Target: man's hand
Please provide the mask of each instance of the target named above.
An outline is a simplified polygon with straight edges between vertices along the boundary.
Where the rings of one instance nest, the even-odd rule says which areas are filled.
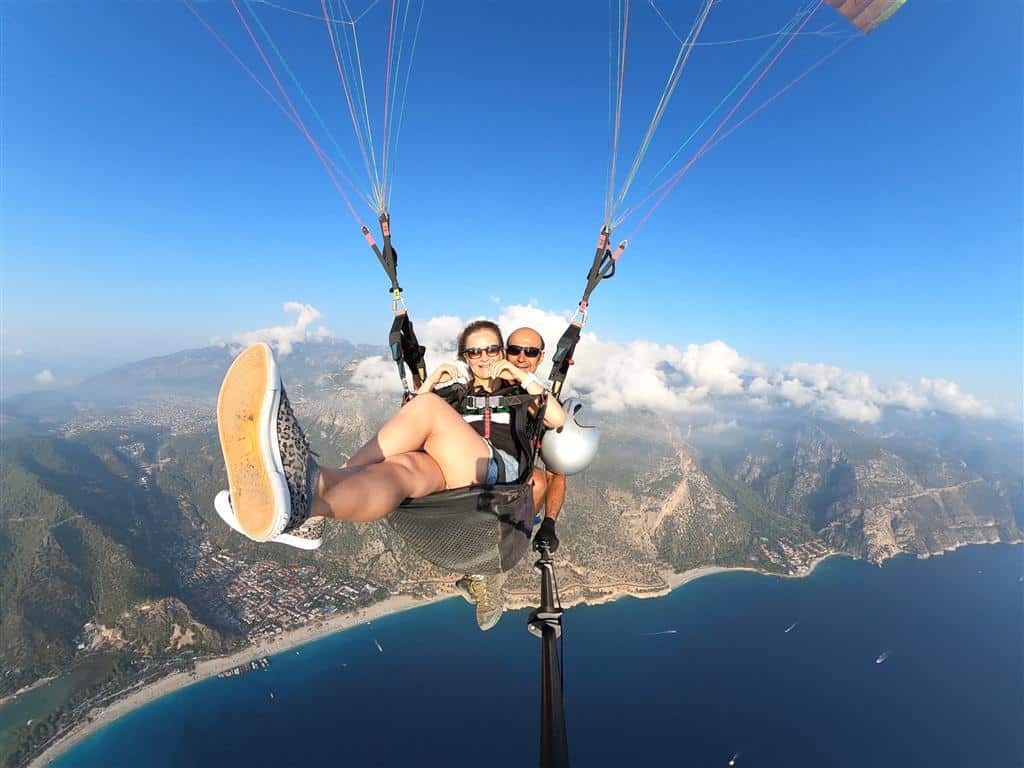
[[[550,553],[556,552],[559,546],[559,540],[555,531],[555,520],[549,517],[545,517],[541,523],[538,531],[534,539],[534,548],[539,549],[542,545],[546,545]]]

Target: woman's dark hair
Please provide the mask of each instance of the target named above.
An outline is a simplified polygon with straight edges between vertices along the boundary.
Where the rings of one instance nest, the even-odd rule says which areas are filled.
[[[502,333],[498,325],[491,321],[487,320],[477,320],[466,326],[460,333],[457,340],[458,352],[458,357],[463,360],[466,347],[466,340],[470,334],[482,330],[490,330],[497,336],[499,346],[504,347],[504,341]]]

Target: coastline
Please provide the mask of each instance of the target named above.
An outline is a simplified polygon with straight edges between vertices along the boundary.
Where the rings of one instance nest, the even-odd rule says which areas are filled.
[[[28,692],[44,685],[56,678],[55,674],[47,677],[41,678],[33,683],[23,687],[14,693],[4,697],[0,698],[0,706],[1,706],[16,699],[20,696]]]
[[[97,731],[129,713],[173,692],[215,676],[219,673],[241,664],[266,656],[273,656],[310,642],[351,628],[372,620],[420,607],[454,597],[452,593],[421,599],[406,595],[394,595],[358,611],[333,616],[321,623],[292,630],[270,640],[264,640],[232,654],[196,662],[194,672],[176,672],[131,692],[111,703],[91,712],[88,719],[78,724],[29,763],[27,768],[42,768]]]
[[[88,720],[76,726],[29,763],[27,768],[42,768],[97,731],[130,712],[180,689],[209,678],[227,669],[264,656],[272,656],[372,620],[456,597],[457,593],[447,593],[424,599],[405,595],[395,595],[356,612],[337,615],[317,625],[298,628],[271,640],[265,640],[230,655],[197,662],[194,673],[175,673],[129,693],[108,705],[92,711]],[[615,589],[597,599],[581,599],[564,603],[566,608],[581,604],[597,605],[615,601],[623,597],[652,598],[664,596],[693,581],[720,573],[744,571],[777,578],[794,579],[809,577],[822,562],[832,557],[854,557],[844,552],[830,552],[812,560],[805,570],[792,574],[776,574],[745,566],[700,566],[681,572],[665,569],[658,572],[666,588],[638,594],[621,589]],[[533,604],[522,600],[520,595],[510,594],[506,610],[516,610]],[[927,556],[938,556],[971,544],[964,543]]]
[[[27,768],[43,768],[89,736],[123,716],[171,693],[214,676],[235,666],[266,656],[272,656],[374,619],[427,605],[457,596],[450,593],[424,599],[403,595],[395,595],[356,612],[334,616],[318,625],[293,630],[271,640],[265,640],[230,655],[197,662],[194,673],[174,673],[130,693],[105,706],[91,712],[88,720],[76,726],[29,763]],[[624,590],[614,590],[598,600],[579,600],[565,603],[566,608],[582,604],[596,605],[614,601],[624,597],[654,598],[664,596],[690,582],[719,573],[745,571],[784,578],[802,578],[811,574],[822,561],[833,556],[846,556],[841,553],[829,553],[814,560],[805,572],[792,575],[769,574],[750,567],[701,566],[678,573],[668,570],[658,571],[666,585],[664,589],[638,595]],[[511,597],[507,611],[528,606]]]

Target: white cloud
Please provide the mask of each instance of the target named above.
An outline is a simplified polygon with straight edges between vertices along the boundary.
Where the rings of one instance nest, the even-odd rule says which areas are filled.
[[[920,383],[920,389],[930,397],[932,407],[938,410],[942,410],[962,415],[991,416],[995,413],[992,408],[984,404],[971,395],[961,392],[957,384],[947,380],[921,378]]]
[[[15,357],[23,357],[25,353],[23,349],[21,348],[16,348],[13,353]]]
[[[877,422],[888,405],[915,410],[938,410],[965,415],[992,416],[993,409],[960,390],[955,383],[941,379],[922,379],[916,387],[901,381],[885,389],[876,385],[868,374],[821,363],[798,362],[774,371],[763,364],[746,358],[722,340],[687,345],[685,349],[641,339],[626,343],[601,340],[594,332],[582,331],[564,393],[584,392],[589,405],[596,410],[619,411],[627,407],[644,407],[664,411],[713,411],[716,405],[731,402],[763,410],[786,408],[804,408],[837,419],[859,422]],[[545,340],[546,357],[540,371],[547,376],[553,351],[573,312],[550,312],[533,303],[502,308],[496,321],[507,334],[524,325],[536,329]],[[455,362],[455,337],[468,321],[452,316],[443,316],[417,324],[417,335],[427,350],[427,361],[431,368],[442,362]],[[381,357],[360,361],[353,381],[373,390],[397,391],[401,388],[392,360]],[[725,419],[719,428],[735,427]]]
[[[452,316],[441,316],[422,322],[413,322],[417,338],[426,349],[426,359],[431,370],[442,362],[457,363],[456,354],[456,337],[465,324],[460,318]],[[395,363],[388,356],[365,358],[358,363],[353,375],[353,382],[373,391],[392,392],[400,392],[402,388]]]
[[[291,353],[294,344],[306,341],[321,341],[332,337],[330,331],[322,325],[312,326],[321,316],[321,312],[311,305],[294,302],[286,302],[283,306],[283,311],[296,314],[295,321],[289,325],[281,325],[239,333],[232,337],[233,342],[246,346],[259,342],[267,342],[281,357]]]
[[[44,386],[53,384],[55,382],[55,378],[52,372],[48,369],[45,369],[34,375],[33,379],[37,383]]]

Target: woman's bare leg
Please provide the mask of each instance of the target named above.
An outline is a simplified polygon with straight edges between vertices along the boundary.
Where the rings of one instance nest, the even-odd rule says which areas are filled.
[[[485,480],[490,456],[489,448],[479,435],[444,400],[431,393],[418,396],[399,411],[363,446],[339,469],[321,468],[312,514],[356,522],[380,519],[394,510],[406,498],[419,498],[444,489],[468,486]]]
[[[424,452],[412,452],[388,458],[378,463],[352,468],[335,469],[321,468],[318,491],[312,510],[313,515],[355,522],[367,522],[385,517],[407,498],[425,496],[444,489],[444,478],[437,463]]]
[[[463,487],[486,479],[487,462],[490,457],[489,449],[481,438],[450,405],[432,392],[415,397],[390,418],[371,440],[354,453],[345,464],[346,469],[378,464],[389,458],[413,452],[424,451],[437,463],[443,476],[443,484],[450,488]]]

